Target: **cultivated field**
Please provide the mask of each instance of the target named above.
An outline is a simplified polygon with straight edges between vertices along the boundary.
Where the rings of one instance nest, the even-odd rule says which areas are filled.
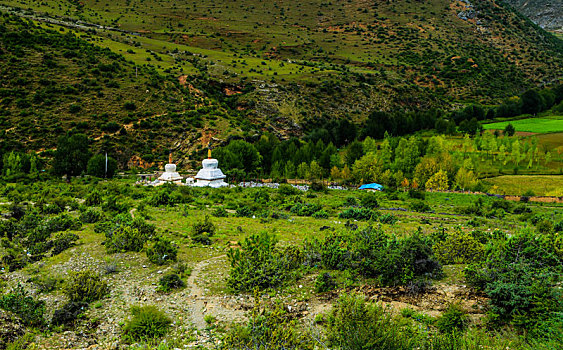
[[[483,125],[484,129],[491,130],[503,130],[508,124],[512,124],[517,132],[546,133],[554,133],[563,131],[563,116],[546,116],[548,117],[532,118],[522,119],[511,121],[507,121],[485,124]]]

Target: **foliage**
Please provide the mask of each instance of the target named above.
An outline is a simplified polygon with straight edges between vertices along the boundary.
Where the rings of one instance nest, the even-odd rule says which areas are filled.
[[[432,210],[432,208],[425,202],[421,200],[414,200],[410,203],[410,207],[413,211],[422,212],[428,212]]]
[[[153,237],[155,230],[155,226],[146,222],[140,218],[133,219],[129,214],[121,214],[116,216],[111,220],[98,223],[95,227],[95,232],[104,234],[106,238],[105,247],[108,253],[124,252],[129,251],[141,251],[143,248],[146,241]]]
[[[89,149],[89,144],[88,137],[83,134],[68,134],[60,137],[57,144],[57,149],[55,152],[53,163],[53,172],[57,175],[67,175],[67,177],[76,176],[86,171],[87,165],[91,155]]]
[[[329,214],[324,210],[320,210],[310,215],[314,218],[319,219],[327,219],[329,218]]]
[[[435,242],[434,251],[439,261],[443,264],[463,264],[480,261],[482,259],[484,252],[484,247],[470,232],[464,231],[460,228],[456,228],[452,233],[449,233],[444,241]]]
[[[96,210],[92,208],[89,208],[80,214],[79,219],[82,223],[95,223],[99,221],[103,218],[103,214],[99,211]]]
[[[248,350],[276,349],[295,350],[311,350],[315,348],[315,342],[309,333],[298,328],[299,324],[296,320],[292,320],[287,311],[282,307],[281,303],[277,302],[271,308],[261,307],[257,302],[250,313],[249,319],[246,325],[237,325],[228,331],[222,340],[222,344],[219,349]]]
[[[85,312],[88,306],[88,303],[81,301],[69,301],[63,305],[60,309],[55,310],[51,320],[51,324],[56,326],[61,325],[69,325],[73,323],[77,318]]]
[[[366,208],[373,209],[375,209],[379,207],[379,205],[375,194],[369,193],[368,193],[361,197],[361,205]]]
[[[75,243],[79,238],[79,236],[73,233],[69,232],[62,232],[54,236],[53,243],[52,256],[57,255],[61,253],[67,249],[75,245]]]
[[[530,330],[537,329],[544,321],[555,318],[557,313],[563,310],[560,293],[554,286],[560,277],[562,267],[560,254],[562,242],[557,240],[554,235],[535,236],[531,231],[522,231],[505,240],[499,240],[487,246],[484,260],[472,264],[467,267],[465,273],[468,283],[472,286],[485,292],[490,299],[491,308],[489,316],[493,324],[502,324],[511,323],[518,327]]]
[[[177,261],[178,247],[165,237],[158,237],[154,242],[146,251],[147,258],[153,263],[159,265],[163,265],[171,261]]]
[[[106,282],[104,282],[98,274],[90,270],[83,270],[85,271],[74,272],[70,274],[68,279],[63,286],[63,291],[70,301],[79,302],[90,302],[98,300],[106,296],[110,291]]]
[[[403,324],[392,316],[390,312],[375,304],[368,303],[362,295],[342,295],[329,313],[327,320],[327,337],[332,347],[334,348],[354,350],[373,349],[412,349],[416,343],[413,329],[407,324]]]
[[[315,213],[323,209],[322,208],[319,204],[297,202],[294,206],[291,207],[290,211],[294,214],[298,215],[299,216],[311,216]]]
[[[323,266],[330,269],[347,270],[352,270],[364,276],[372,278],[378,278],[381,283],[390,285],[397,284],[404,284],[422,278],[440,274],[441,266],[434,258],[430,241],[417,232],[407,237],[398,239],[385,234],[382,230],[369,227],[353,234],[331,233],[319,244],[320,260]]]
[[[106,162],[106,155],[102,154],[97,154],[90,158],[87,164],[87,174],[101,178],[112,178],[117,170],[117,161],[111,157],[107,157],[107,165]]]
[[[170,273],[163,275],[159,280],[159,285],[161,290],[165,292],[168,292],[172,290],[172,289],[176,289],[185,287],[185,284],[179,275],[175,273]]]
[[[191,237],[194,242],[209,245],[211,244],[211,237],[215,234],[216,228],[212,221],[210,219],[208,215],[206,215],[204,221],[200,221],[196,222],[192,225],[192,233]]]
[[[339,214],[339,217],[343,219],[366,220],[370,220],[378,215],[379,214],[371,209],[365,208],[350,208],[343,211]]]
[[[252,290],[255,288],[263,289],[276,287],[280,285],[291,277],[291,259],[286,255],[281,253],[276,247],[278,241],[275,236],[266,232],[262,232],[258,234],[251,235],[242,241],[240,249],[230,249],[227,254],[228,259],[231,267],[227,283],[230,288],[237,292],[242,292]]]
[[[315,292],[320,293],[322,293],[330,291],[337,287],[336,281],[335,281],[333,276],[329,273],[325,272],[318,275],[315,281]]]
[[[45,302],[37,300],[27,294],[23,286],[19,285],[11,292],[0,296],[0,308],[12,312],[16,315],[28,326],[42,326],[44,323],[43,315],[45,311]]]
[[[469,320],[467,314],[459,303],[453,303],[448,305],[446,309],[441,316],[437,319],[436,326],[440,332],[444,333],[463,332],[468,326]]]
[[[127,321],[123,327],[123,337],[126,342],[131,343],[139,341],[146,342],[163,337],[167,333],[172,322],[170,318],[163,312],[159,310],[154,306],[144,306],[142,307],[131,307],[131,313],[133,314],[133,318]]]

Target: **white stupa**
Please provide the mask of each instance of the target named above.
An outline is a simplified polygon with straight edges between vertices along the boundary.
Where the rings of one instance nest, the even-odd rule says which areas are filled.
[[[184,179],[183,178],[176,170],[176,165],[172,163],[172,156],[170,153],[169,160],[169,164],[165,164],[165,171],[158,179],[159,181],[166,182],[171,182],[180,183]]]
[[[207,186],[215,188],[228,186],[228,184],[224,181],[226,177],[223,173],[218,167],[218,160],[211,158],[211,149],[208,152],[208,159],[203,160],[202,165],[203,167],[197,174],[194,179],[190,178],[186,179],[186,183],[189,185],[199,187],[207,187]]]

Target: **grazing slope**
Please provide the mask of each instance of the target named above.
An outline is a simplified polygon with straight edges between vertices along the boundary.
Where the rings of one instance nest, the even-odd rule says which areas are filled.
[[[38,143],[32,144],[37,135],[55,135],[57,126],[64,128],[89,118],[94,121],[86,128],[99,136],[103,123],[115,121],[118,125],[105,126],[107,130],[121,129],[148,116],[189,110],[211,104],[194,116],[182,114],[175,121],[167,117],[147,124],[156,135],[148,135],[151,145],[135,136],[129,147],[135,154],[162,157],[171,146],[168,139],[157,137],[175,130],[175,135],[183,135],[185,130],[195,130],[185,143],[203,142],[195,129],[220,139],[234,132],[230,127],[240,125],[249,136],[266,129],[279,135],[300,134],[313,122],[342,117],[361,123],[372,110],[447,108],[468,102],[494,103],[532,87],[556,82],[563,77],[563,42],[507,7],[500,1],[365,1],[351,0],[346,2],[316,0],[296,1],[173,1],[115,0],[53,1],[3,0],[4,9],[34,20],[60,24],[74,31],[88,30],[81,37],[122,55],[126,60],[101,49],[103,55],[89,63],[83,58],[61,57],[62,66],[40,65],[41,55],[24,55],[12,64],[12,52],[6,49],[3,70],[14,82],[2,88],[19,89],[27,101],[2,96],[3,108],[11,113],[5,120],[14,121],[16,116],[31,110],[44,118],[39,125],[50,125],[53,130],[24,130],[20,137],[30,139],[31,147],[40,148]],[[89,89],[49,105],[31,100],[40,83],[15,85],[14,72],[29,64],[27,75],[61,76],[61,82]],[[93,72],[98,64],[110,65],[119,62],[118,82]],[[196,102],[198,93],[212,97],[203,104]],[[131,113],[124,104],[130,101],[138,108]],[[192,127],[201,116],[210,121]],[[65,52],[52,48],[56,60]],[[133,61],[141,70],[137,78]],[[40,29],[34,29],[29,35],[34,36]],[[162,80],[156,72],[167,75]],[[182,146],[183,154],[190,147]]]

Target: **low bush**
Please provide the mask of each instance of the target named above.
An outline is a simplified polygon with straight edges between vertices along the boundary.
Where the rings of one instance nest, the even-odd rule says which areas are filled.
[[[219,217],[223,218],[224,217],[228,217],[228,212],[222,207],[217,207],[212,213],[213,216],[215,217]]]
[[[86,196],[85,200],[85,204],[88,206],[95,206],[100,205],[103,201],[103,199],[101,193],[95,189],[94,189]]]
[[[103,214],[100,212],[91,208],[89,208],[80,214],[79,219],[82,223],[95,223],[99,221],[103,218]]]
[[[436,326],[440,332],[445,333],[463,332],[467,328],[469,323],[469,319],[466,313],[462,307],[459,303],[454,303],[449,305],[442,315],[438,318],[436,322]]]
[[[154,236],[155,226],[146,222],[138,217],[134,219],[128,214],[121,214],[116,216],[110,221],[99,222],[94,229],[96,233],[102,233],[106,236],[105,247],[108,253],[124,252],[129,251],[140,251],[143,249],[145,242]]]
[[[23,286],[19,285],[12,291],[4,295],[0,296],[0,309],[2,309],[13,313],[21,319],[26,326],[41,326],[44,324],[44,320],[43,316],[45,311],[45,302],[37,300],[27,294]]]
[[[271,349],[296,350],[311,350],[315,349],[316,342],[309,332],[299,329],[298,321],[292,318],[279,302],[269,308],[263,308],[256,304],[252,310],[248,322],[244,325],[238,325],[230,329],[223,338],[219,348],[227,350]]]
[[[398,220],[396,216],[392,214],[384,214],[379,216],[379,221],[384,224],[393,224],[397,222]]]
[[[67,249],[73,247],[79,238],[79,236],[73,233],[69,232],[63,232],[56,234],[53,240],[53,248],[51,252],[52,256],[58,255]]]
[[[329,214],[324,210],[320,210],[316,212],[312,215],[313,218],[320,219],[327,219],[329,218]]]
[[[254,211],[248,206],[239,206],[236,211],[236,216],[239,217],[251,217],[254,215]]]
[[[350,208],[343,211],[338,215],[342,219],[352,219],[361,221],[362,220],[369,220],[377,216],[377,212],[373,211],[372,209],[364,208]]]
[[[123,337],[126,342],[131,343],[140,341],[145,342],[160,338],[166,335],[172,322],[170,318],[163,312],[159,310],[154,306],[146,306],[142,307],[133,307],[131,310],[133,318],[126,322],[123,328]]]
[[[206,245],[211,245],[211,237],[215,234],[216,228],[212,221],[210,219],[208,215],[206,215],[204,221],[199,221],[193,224],[192,229],[192,233],[191,237],[194,242]]]
[[[309,203],[301,203],[299,202],[292,206],[290,210],[293,214],[300,216],[310,216],[319,211],[322,210],[322,206],[317,204]]]
[[[163,265],[169,262],[177,260],[178,247],[165,237],[159,237],[154,241],[153,245],[149,247],[146,251],[147,258],[153,263],[159,265]]]
[[[379,207],[379,203],[378,202],[375,194],[371,193],[368,193],[361,197],[361,205],[366,208],[373,209],[375,209]]]
[[[289,196],[300,195],[301,193],[302,192],[298,189],[288,184],[280,184],[278,188],[278,193],[282,195],[283,196]]]
[[[72,324],[75,320],[87,310],[88,303],[84,302],[76,302],[70,301],[62,306],[60,309],[55,310],[51,320],[51,324],[56,326],[61,325],[68,325]]]
[[[415,329],[408,324],[403,324],[379,305],[366,302],[362,295],[342,295],[333,307],[327,318],[326,334],[331,348],[352,350],[379,349],[409,350],[415,348],[416,342]]]
[[[479,261],[482,259],[484,252],[484,245],[480,242],[470,233],[457,228],[453,232],[448,234],[445,240],[434,244],[434,251],[439,261],[443,264],[464,264]]]
[[[412,198],[413,199],[417,199],[424,200],[425,198],[425,192],[417,190],[411,189],[408,192],[408,197]]]
[[[318,293],[322,293],[330,291],[336,288],[337,285],[335,281],[333,276],[329,273],[325,272],[326,273],[319,274],[315,282],[315,291]]]
[[[159,281],[159,289],[163,291],[164,292],[168,292],[172,290],[172,289],[176,289],[185,287],[185,284],[179,275],[175,273],[169,273],[162,276]]]
[[[90,270],[85,270],[83,271],[71,273],[68,279],[63,286],[63,291],[70,301],[79,302],[90,302],[98,300],[106,296],[109,292],[109,288],[106,282],[104,282],[98,274]]]
[[[275,287],[280,285],[291,277],[291,273],[292,260],[287,255],[283,254],[276,248],[277,240],[275,236],[266,232],[261,233],[249,236],[242,242],[240,249],[230,249],[227,254],[229,262],[231,266],[227,284],[233,291],[240,292],[252,290],[255,288],[262,289]]]
[[[430,206],[428,204],[421,200],[415,200],[410,203],[410,209],[414,211],[421,212],[429,212],[432,210]]]

